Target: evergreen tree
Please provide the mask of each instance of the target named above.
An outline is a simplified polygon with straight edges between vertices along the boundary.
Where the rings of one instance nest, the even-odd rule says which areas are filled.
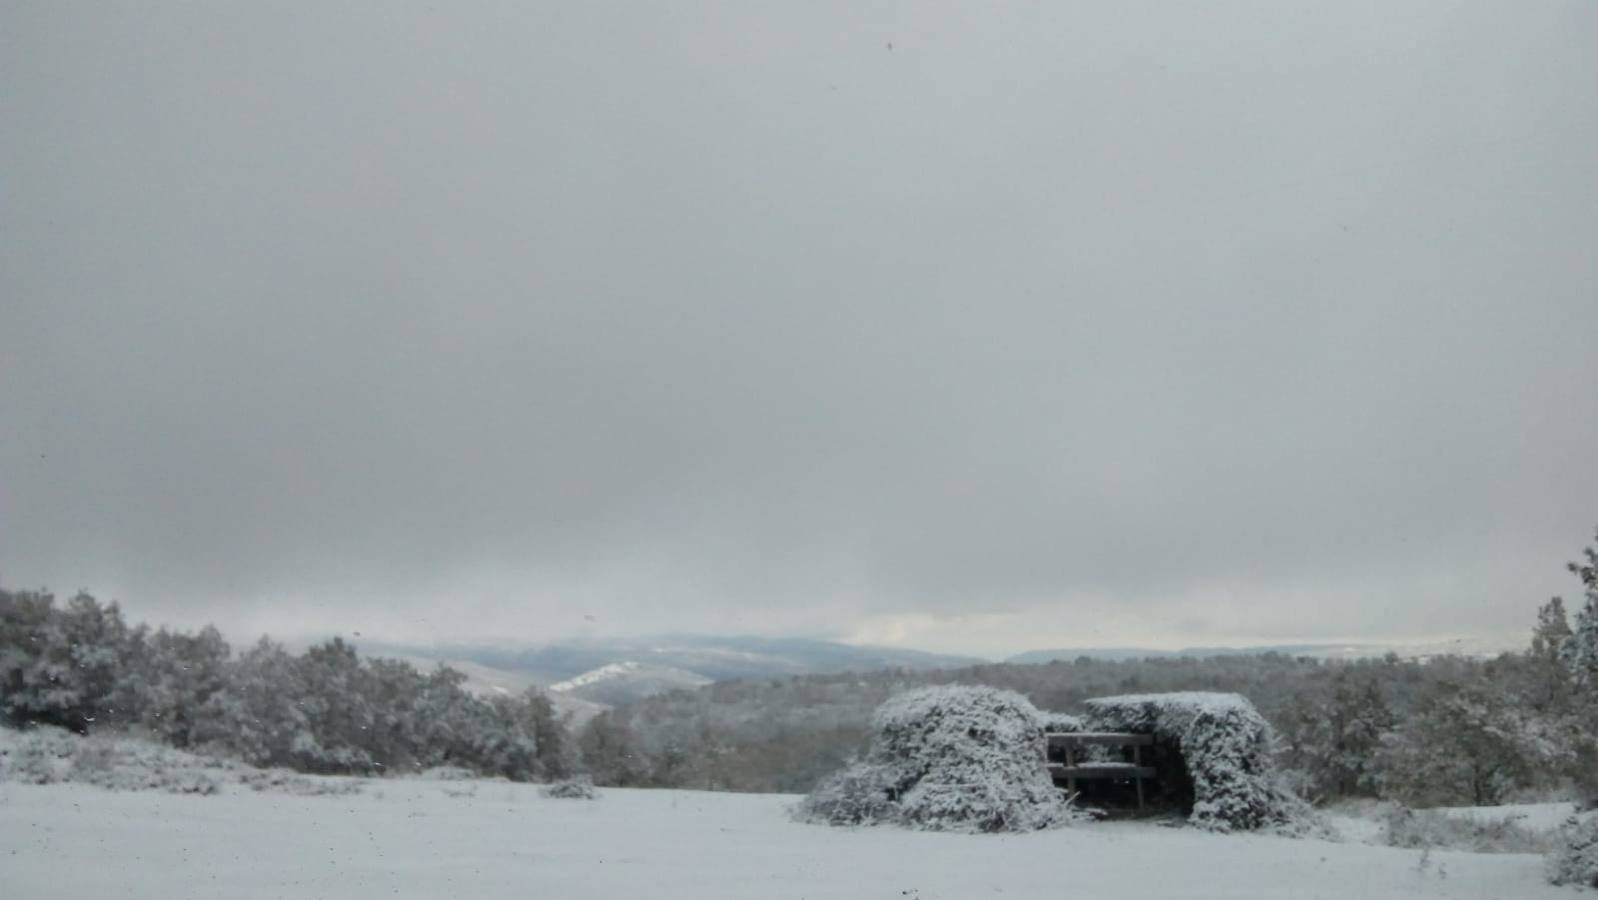
[[[1584,549],[1585,563],[1571,562],[1567,567],[1582,581],[1585,591],[1585,602],[1578,612],[1572,633],[1562,645],[1560,655],[1579,685],[1589,698],[1594,688],[1598,688],[1598,550],[1590,547]]]
[[[280,646],[264,637],[229,668],[224,689],[212,695],[203,706],[193,734],[194,742],[211,746],[258,766],[287,766],[296,763],[295,749],[312,740],[304,699],[306,692],[298,662]]]
[[[7,720],[19,724],[53,724],[84,732],[111,715],[113,696],[124,667],[129,634],[116,604],[104,606],[87,594],[75,595],[62,610],[55,607],[53,596],[46,592],[0,593],[0,702]]]
[[[1410,804],[1423,806],[1456,804],[1487,805],[1499,803],[1510,789],[1531,785],[1555,752],[1539,735],[1539,731],[1506,696],[1487,683],[1444,683],[1435,684],[1399,731],[1388,737],[1381,762],[1384,783],[1392,795]]]
[[[160,630],[151,635],[143,628],[135,630],[129,638],[123,674],[113,696],[115,717],[118,722],[139,725],[177,747],[190,747],[200,717],[210,698],[226,686],[231,649],[216,628],[208,626],[195,634]]]
[[[649,765],[641,755],[636,734],[612,711],[605,711],[590,720],[580,732],[578,742],[584,763],[593,775],[596,784],[623,787],[644,785],[647,781]]]
[[[1560,655],[1564,644],[1572,634],[1562,598],[1557,596],[1552,598],[1538,610],[1537,624],[1534,629],[1530,652],[1536,657],[1557,659]]]
[[[1538,616],[1527,658],[1526,687],[1527,701],[1536,710],[1553,714],[1562,713],[1569,702],[1570,672],[1562,658],[1572,633],[1561,597],[1553,597],[1538,610]]]

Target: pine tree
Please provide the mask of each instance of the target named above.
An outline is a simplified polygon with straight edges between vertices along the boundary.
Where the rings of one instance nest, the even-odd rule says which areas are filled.
[[[114,706],[117,721],[139,725],[177,747],[190,747],[200,715],[208,700],[226,685],[231,649],[216,628],[208,626],[195,634],[160,630],[151,635],[141,626],[130,636],[123,675],[114,693]]]
[[[1395,797],[1413,805],[1490,804],[1499,803],[1510,789],[1531,785],[1550,754],[1527,717],[1494,685],[1483,680],[1466,684],[1434,683],[1399,731],[1388,737],[1381,762],[1385,785]]]
[[[1564,644],[1572,634],[1562,597],[1554,596],[1538,610],[1537,624],[1533,632],[1531,651],[1534,656],[1545,658],[1558,658]]]
[[[296,763],[295,749],[314,741],[303,701],[307,693],[298,661],[277,644],[264,637],[229,667],[225,688],[211,696],[202,707],[192,738],[196,744],[206,744],[259,766],[287,766]]]
[[[129,634],[116,604],[103,606],[90,595],[79,593],[61,609],[55,608],[53,596],[46,592],[0,593],[0,705],[6,719],[19,724],[53,724],[84,732],[110,717],[114,692],[124,669]]]
[[[1573,562],[1567,566],[1583,583],[1585,590],[1585,603],[1577,613],[1572,635],[1561,645],[1560,656],[1577,682],[1589,696],[1598,685],[1598,550],[1589,547],[1584,549],[1585,564]]]
[[[1561,658],[1572,634],[1562,598],[1554,596],[1538,610],[1537,624],[1534,628],[1530,650],[1526,655],[1525,682],[1524,692],[1528,703],[1537,711],[1551,714],[1560,714],[1568,708],[1572,673]]]

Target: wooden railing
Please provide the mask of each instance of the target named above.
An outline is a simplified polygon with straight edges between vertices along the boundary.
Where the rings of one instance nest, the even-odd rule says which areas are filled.
[[[1077,780],[1092,779],[1132,780],[1135,785],[1138,808],[1141,812],[1145,801],[1143,780],[1156,777],[1156,769],[1142,765],[1141,748],[1153,744],[1153,736],[1148,734],[1109,732],[1079,732],[1075,733],[1047,733],[1046,738],[1050,749],[1058,748],[1064,750],[1065,764],[1047,763],[1047,770],[1054,779],[1065,781],[1067,790],[1075,793]],[[1131,747],[1132,758],[1131,762],[1078,761],[1079,750],[1087,746]]]

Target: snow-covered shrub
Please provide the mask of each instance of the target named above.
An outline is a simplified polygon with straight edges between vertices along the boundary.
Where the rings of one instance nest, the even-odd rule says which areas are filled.
[[[315,779],[282,770],[259,770],[236,761],[186,752],[134,736],[111,734],[79,735],[61,728],[42,726],[21,730],[0,728],[0,780],[33,784],[82,783],[115,790],[153,790],[174,793],[216,794],[224,783],[239,783],[257,790],[273,790],[299,794],[350,793],[360,790],[360,783],[346,779]]]
[[[1524,817],[1482,818],[1452,815],[1436,810],[1414,810],[1401,805],[1392,805],[1382,817],[1385,842],[1390,846],[1412,849],[1437,848],[1479,853],[1538,853],[1548,851],[1551,836],[1523,825]]]
[[[238,783],[258,792],[284,793],[299,796],[343,795],[360,793],[363,789],[363,782],[351,778],[306,776],[284,769],[261,769],[245,768],[234,773]]]
[[[1040,711],[1044,730],[1048,733],[1072,733],[1084,731],[1085,727],[1081,717],[1065,713],[1049,711]]]
[[[1041,713],[1018,693],[986,687],[950,685],[916,689],[889,699],[874,715],[872,744],[866,758],[825,779],[796,811],[802,820],[838,825],[891,823],[936,830],[985,831],[1028,831],[1060,824],[1070,817],[1071,811],[1045,770],[1044,724]]]
[[[577,775],[546,785],[540,789],[540,794],[545,797],[560,799],[598,799],[598,794],[591,778],[586,775]]]
[[[1559,832],[1555,848],[1548,858],[1548,876],[1551,883],[1577,885],[1598,888],[1598,815],[1584,818],[1571,817]]]
[[[417,777],[425,780],[448,781],[457,781],[470,780],[477,777],[472,771],[458,766],[443,765],[432,767],[418,773]]]
[[[67,780],[71,771],[76,742],[67,730],[51,727],[37,727],[23,731],[0,727],[0,782],[9,781],[31,784],[51,784]]]
[[[226,763],[188,754],[143,740],[105,736],[84,737],[59,728],[45,726],[19,731],[7,731],[0,745],[0,781],[10,780],[33,784],[82,783],[116,790],[161,790],[166,792],[212,794],[218,790],[217,774],[229,767]]]
[[[1085,724],[1093,730],[1151,733],[1158,742],[1176,748],[1191,780],[1193,793],[1190,823],[1198,827],[1221,832],[1284,825],[1307,813],[1307,807],[1278,782],[1271,754],[1271,727],[1246,698],[1234,694],[1195,692],[1164,693],[1088,699]]]

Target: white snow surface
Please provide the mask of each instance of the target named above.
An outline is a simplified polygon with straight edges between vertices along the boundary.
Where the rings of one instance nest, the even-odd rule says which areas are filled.
[[[339,898],[606,898],[610,900],[716,900],[722,898],[865,898],[869,900],[965,900],[978,897],[1217,898],[1303,898],[1525,900],[1574,896],[1544,882],[1540,856],[1416,851],[1255,834],[1222,835],[1136,822],[1104,823],[1031,833],[994,835],[821,827],[793,822],[787,813],[797,796],[605,789],[595,803],[543,798],[534,784],[364,780],[360,794],[298,797],[226,785],[216,796],[111,791],[85,785],[0,783],[0,877],[6,898],[334,897]]]

